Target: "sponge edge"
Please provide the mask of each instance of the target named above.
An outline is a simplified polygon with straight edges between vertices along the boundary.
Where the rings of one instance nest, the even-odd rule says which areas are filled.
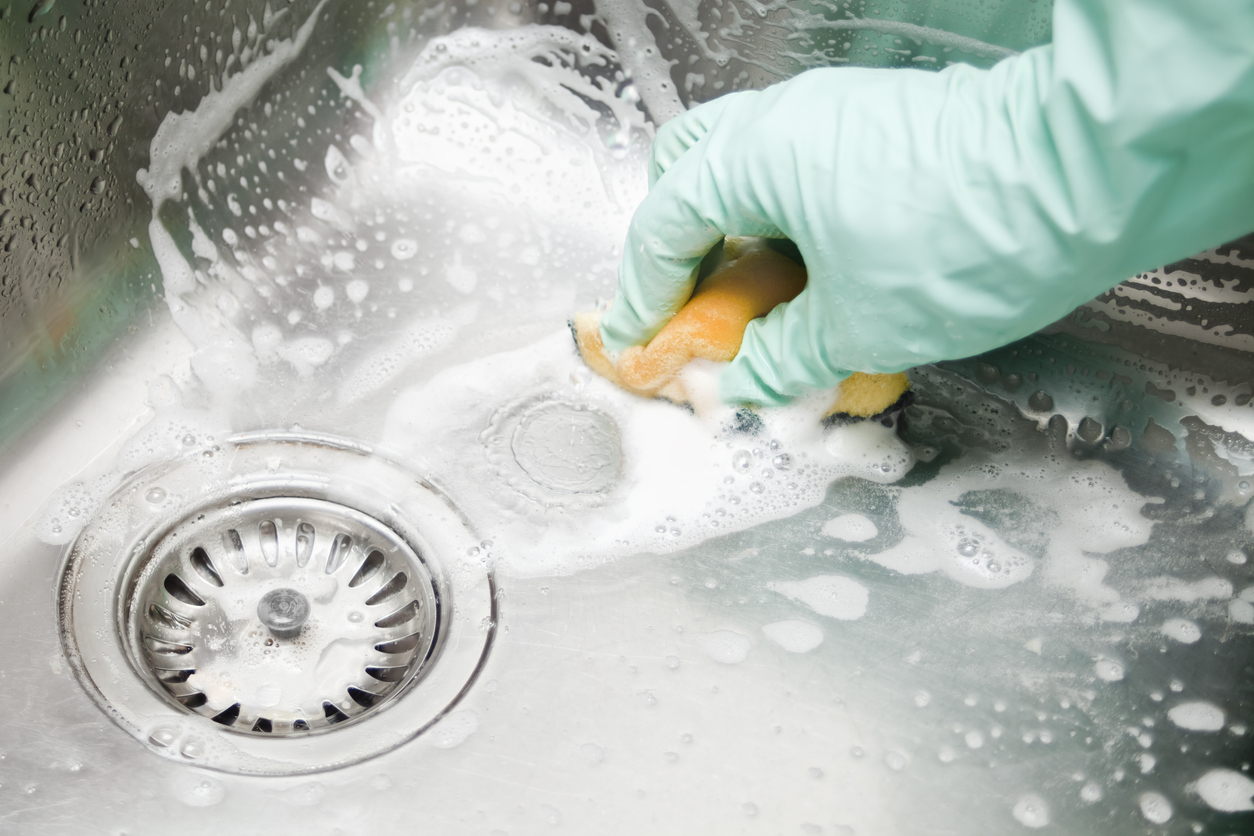
[[[910,381],[904,372],[889,374],[872,374],[855,372],[840,384],[834,401],[824,418],[846,416],[856,418],[870,418],[886,412],[900,401],[910,388]]]
[[[728,363],[738,354],[748,322],[795,298],[805,288],[806,272],[800,264],[766,245],[762,239],[728,238],[712,271],[699,284],[688,302],[646,346],[632,346],[613,358],[605,351],[600,332],[601,310],[574,315],[570,323],[576,346],[586,364],[595,372],[623,389],[647,397],[661,397],[683,405],[692,402],[680,372],[694,359]],[[889,410],[901,398],[911,384],[904,373],[886,375],[856,373],[842,383],[826,418],[869,418]]]

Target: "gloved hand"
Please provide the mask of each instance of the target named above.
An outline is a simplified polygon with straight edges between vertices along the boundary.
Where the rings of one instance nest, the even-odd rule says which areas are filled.
[[[650,162],[651,190],[630,223],[614,304],[602,322],[603,343],[611,352],[648,341],[690,296],[700,258],[724,235],[787,237],[798,245],[810,276],[803,294],[749,324],[738,357],[722,372],[722,395],[727,402],[780,403],[811,388],[831,387],[853,371],[896,372],[924,363],[975,355],[1032,333],[1129,276],[1254,231],[1254,4],[1247,0],[1055,0],[1052,44],[1006,59],[987,71],[956,64],[941,71],[841,68],[813,70],[759,92],[730,93],[674,119],[659,130]]]

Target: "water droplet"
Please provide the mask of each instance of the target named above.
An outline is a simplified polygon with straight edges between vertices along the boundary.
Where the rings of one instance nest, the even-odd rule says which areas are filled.
[[[159,504],[165,500],[166,496],[166,492],[161,487],[153,487],[148,490],[145,496],[146,500],[152,504]]]
[[[355,611],[348,613],[347,618],[349,622],[356,623],[360,623],[363,619],[362,613]]]
[[[752,465],[752,456],[748,451],[742,449],[735,452],[732,457],[732,465],[735,470],[742,473],[748,472]]]
[[[189,433],[185,435],[182,439],[182,443],[186,446],[190,447],[196,445],[196,440],[194,435]]]
[[[963,538],[957,545],[957,550],[959,554],[965,557],[973,557],[979,552],[979,542],[969,538]]]
[[[1049,824],[1050,818],[1047,804],[1040,796],[1033,794],[1028,794],[1019,799],[1012,808],[1012,816],[1027,828],[1041,828]]]
[[[1053,409],[1054,405],[1053,399],[1049,394],[1043,390],[1039,390],[1030,395],[1028,401],[1028,407],[1036,411],[1048,411]]]
[[[198,740],[193,738],[185,741],[180,748],[180,754],[184,757],[190,759],[195,759],[201,757],[204,753],[204,745]]]
[[[1174,810],[1167,798],[1156,792],[1142,793],[1138,800],[1141,813],[1147,821],[1156,824],[1164,824],[1173,817]]]
[[[391,247],[391,253],[394,258],[398,260],[407,260],[412,258],[417,254],[418,250],[416,242],[412,240],[403,238],[395,240]]]
[[[762,494],[765,489],[763,485],[759,482],[754,482],[749,485],[750,491],[756,494]]]
[[[792,456],[786,453],[782,453],[774,457],[772,461],[774,467],[780,470],[788,470],[792,465]]]

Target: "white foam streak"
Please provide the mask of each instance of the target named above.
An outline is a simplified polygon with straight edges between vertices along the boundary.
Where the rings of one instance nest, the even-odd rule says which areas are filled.
[[[668,402],[647,400],[628,394],[591,373],[579,359],[564,328],[538,344],[453,367],[400,394],[390,410],[384,434],[385,444],[444,480],[444,487],[496,547],[496,556],[520,574],[566,573],[639,552],[665,553],[688,547],[707,538],[789,516],[821,502],[830,481],[850,474],[885,483],[900,478],[914,461],[892,430],[871,422],[824,433],[820,423],[823,397],[760,413],[762,428],[752,436],[730,430],[735,410],[720,405],[696,416]],[[602,497],[545,492],[512,463],[517,453],[508,417],[538,398],[605,413],[615,424],[621,441],[623,468],[617,487]],[[831,433],[845,434],[845,458],[829,453]]]

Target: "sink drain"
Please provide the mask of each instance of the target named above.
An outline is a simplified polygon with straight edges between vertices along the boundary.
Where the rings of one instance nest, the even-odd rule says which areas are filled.
[[[355,720],[384,705],[405,681],[433,656],[440,623],[440,595],[423,559],[391,530],[351,508],[321,500],[279,497],[207,509],[168,532],[154,550],[126,606],[131,639],[148,672],[173,701],[235,731],[274,735],[312,730]]]
[[[366,448],[326,437],[269,434],[244,437],[138,473],[119,489],[73,544],[61,577],[60,606],[63,646],[78,679],[106,712],[154,752],[228,771],[269,774],[317,771],[363,759],[418,735],[447,712],[472,685],[491,645],[497,616],[486,547],[434,486]]]

